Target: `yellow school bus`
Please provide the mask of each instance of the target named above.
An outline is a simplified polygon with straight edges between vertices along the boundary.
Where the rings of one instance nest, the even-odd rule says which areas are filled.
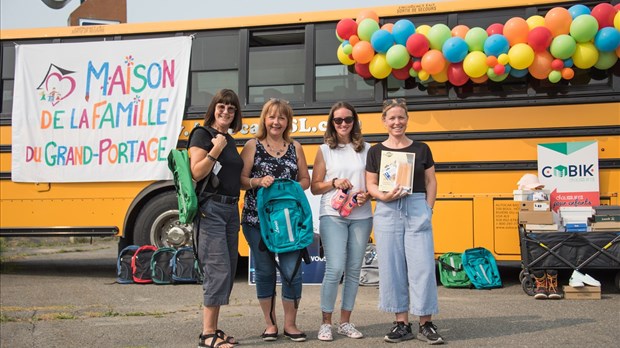
[[[574,69],[574,78],[554,83],[528,75],[517,77],[509,75],[504,81],[468,82],[460,86],[431,79],[423,81],[413,77],[402,80],[390,76],[381,79],[360,77],[352,65],[344,65],[336,55],[341,42],[335,34],[337,24],[344,18],[356,18],[364,9],[352,7],[346,10],[284,14],[235,18],[23,30],[5,30],[1,32],[0,195],[0,236],[68,235],[118,235],[122,244],[151,244],[173,246],[191,244],[191,228],[179,223],[174,191],[171,181],[144,182],[20,183],[11,181],[11,156],[12,124],[20,115],[12,114],[15,59],[15,45],[53,43],[61,50],[64,43],[111,40],[126,40],[191,35],[193,40],[183,128],[178,137],[178,147],[185,147],[191,127],[201,123],[207,107],[218,88],[230,88],[239,92],[244,118],[242,130],[235,135],[239,149],[256,133],[261,105],[271,97],[287,99],[295,112],[292,136],[302,143],[310,168],[321,143],[329,109],[336,101],[347,100],[358,110],[365,139],[374,145],[388,137],[380,120],[382,100],[390,98],[406,97],[410,113],[407,134],[413,139],[427,142],[433,151],[438,179],[438,197],[433,218],[436,254],[480,246],[491,250],[499,261],[520,260],[518,229],[518,206],[511,195],[521,175],[537,171],[537,145],[543,143],[597,140],[599,145],[600,190],[601,204],[619,204],[620,174],[620,63],[608,69]],[[374,8],[381,25],[407,18],[418,26],[444,24],[450,28],[461,26],[486,28],[495,23],[503,24],[512,18],[544,17],[548,11],[556,7],[569,8],[578,3],[573,1],[506,0],[493,2],[473,0],[417,1]],[[248,249],[241,233],[239,252],[241,256],[248,256]],[[592,8],[600,1],[578,2]]]

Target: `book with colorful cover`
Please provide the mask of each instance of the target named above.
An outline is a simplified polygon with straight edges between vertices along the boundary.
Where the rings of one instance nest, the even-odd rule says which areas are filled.
[[[379,183],[378,187],[380,191],[385,191],[385,192],[393,190],[397,184],[409,193],[412,192],[414,176],[415,153],[390,151],[383,150],[381,154],[379,177]]]

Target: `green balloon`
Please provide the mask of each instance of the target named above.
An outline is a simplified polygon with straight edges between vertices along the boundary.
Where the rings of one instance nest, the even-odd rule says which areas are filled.
[[[552,42],[550,47],[550,51],[552,55],[556,58],[561,59],[567,59],[571,57],[575,53],[576,47],[576,43],[574,39],[570,35],[562,34],[555,37]]]
[[[610,51],[606,52],[600,52],[599,55],[598,60],[594,67],[600,70],[606,70],[614,66],[616,63],[618,59],[615,52],[613,51]]]
[[[351,44],[347,44],[343,46],[343,52],[348,55],[352,53],[353,46]]]
[[[504,80],[508,77],[509,73],[505,73],[500,75],[492,74],[495,76],[492,76],[488,75],[490,80],[491,80],[495,82],[500,82]]]
[[[375,31],[379,30],[379,24],[374,20],[369,18],[365,18],[361,23],[360,22],[357,29],[358,35],[358,37],[362,40],[366,41],[370,41],[370,39],[372,35]]]
[[[584,14],[577,17],[573,20],[570,26],[570,35],[578,42],[588,42],[594,38],[598,30],[598,23],[595,17],[588,15]]]
[[[388,49],[386,56],[387,63],[394,69],[400,69],[406,66],[409,61],[410,57],[406,47],[402,45],[398,44]]]
[[[488,37],[488,34],[485,29],[478,27],[471,28],[466,34],[465,41],[468,46],[470,52],[477,51],[484,51],[484,44]]]
[[[429,41],[431,49],[442,50],[443,45],[445,41],[451,38],[451,30],[447,25],[443,24],[435,24],[430,28],[428,32],[427,37]]]
[[[562,77],[561,74],[561,72],[556,70],[552,70],[554,71],[551,71],[548,77],[549,81],[552,83],[556,83],[560,81]]]

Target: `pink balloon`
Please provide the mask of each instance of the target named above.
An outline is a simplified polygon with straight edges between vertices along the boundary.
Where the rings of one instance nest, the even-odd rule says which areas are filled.
[[[614,8],[615,7],[608,3],[601,3],[593,7],[591,11],[591,15],[596,19],[599,25],[599,29],[606,27],[613,27],[614,19],[615,15],[618,10]]]
[[[367,79],[372,77],[372,75],[370,72],[369,68],[369,64],[367,64],[355,63],[355,69],[356,73],[362,77],[362,78]]]
[[[539,26],[531,30],[528,34],[527,42],[532,48],[536,52],[540,52],[546,50],[550,45],[553,39],[552,33],[547,27],[543,26]]]
[[[419,33],[415,33],[408,38],[406,42],[406,47],[410,55],[414,57],[421,57],[429,50],[430,44],[428,40],[424,35]]]
[[[457,63],[450,63],[447,71],[448,79],[451,84],[455,86],[461,86],[465,84],[469,80],[469,76],[465,72],[462,65],[462,62]]]
[[[503,33],[504,25],[499,23],[493,23],[486,29],[488,36],[490,36],[494,34],[498,34],[503,35]]]

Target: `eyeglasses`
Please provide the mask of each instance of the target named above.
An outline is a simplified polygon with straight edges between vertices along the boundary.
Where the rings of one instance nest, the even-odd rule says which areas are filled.
[[[405,99],[403,98],[394,98],[392,99],[387,99],[383,101],[383,106],[385,107],[394,105],[405,106],[405,108],[407,104]]]
[[[354,117],[352,116],[347,116],[349,117],[339,118],[333,118],[333,122],[338,125],[341,125],[344,121],[344,123],[349,124],[353,123],[354,119]]]
[[[236,113],[237,109],[235,106],[231,105],[227,105],[220,103],[219,102],[216,106],[216,108],[218,112],[229,112],[227,113],[232,114]]]
[[[271,98],[268,100],[276,103],[283,103],[288,105],[289,103],[289,101],[284,99],[278,98]]]

